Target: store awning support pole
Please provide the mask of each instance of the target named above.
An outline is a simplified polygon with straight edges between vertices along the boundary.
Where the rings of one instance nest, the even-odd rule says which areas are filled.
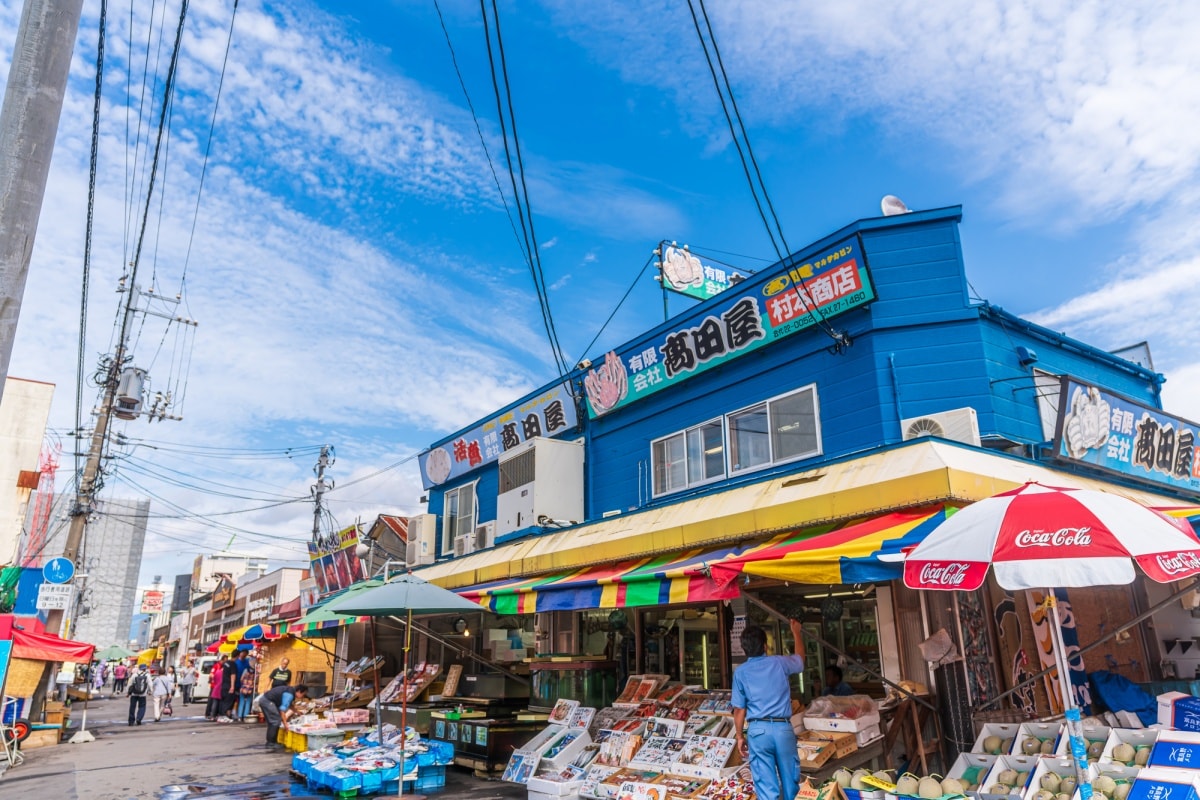
[[[504,668],[500,667],[469,650],[437,634],[421,623],[414,621],[412,627],[429,638],[456,651],[461,655],[465,656],[483,665],[499,672],[513,679],[526,686],[530,686],[530,680],[525,677]],[[399,620],[402,624],[405,620]],[[399,619],[394,617],[391,619]]]
[[[1089,645],[1081,648],[1075,655],[1076,659],[1106,643],[1120,634],[1130,629],[1177,600],[1183,595],[1199,587],[1198,583],[1191,583],[1173,593],[1163,600]],[[1036,682],[1057,669],[1056,665],[1044,669],[997,696],[974,707],[975,710],[984,709]]]
[[[819,636],[815,636],[805,630],[805,635],[827,649],[844,658],[860,668],[869,675],[881,681],[894,689],[903,696],[913,700],[936,714],[938,710],[932,703],[920,696],[910,692],[839,648]],[[757,598],[743,592],[742,596],[745,600],[783,622],[788,623],[790,618]]]

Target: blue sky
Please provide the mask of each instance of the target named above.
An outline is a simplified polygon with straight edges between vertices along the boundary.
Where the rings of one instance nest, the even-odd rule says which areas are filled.
[[[240,6],[187,272],[185,311],[199,321],[182,423],[127,423],[126,434],[153,442],[268,448],[331,442],[338,450],[332,508],[339,522],[416,509],[420,491],[414,465],[374,473],[554,376],[529,279],[452,67],[432,2],[244,2]],[[1119,2],[795,3],[711,1],[708,9],[767,184],[793,250],[878,210],[883,194],[899,194],[913,209],[963,204],[962,235],[970,282],[982,298],[1105,348],[1149,339],[1171,411],[1200,420],[1197,230],[1200,106],[1199,6],[1183,0],[1136,8]],[[661,238],[739,254],[729,261],[753,267],[770,254],[684,3],[624,0],[596,4],[539,0],[500,4],[510,76],[550,299],[568,358],[578,359]],[[74,366],[98,4],[87,0],[14,354],[12,374],[59,384],[50,424],[62,432],[73,427]],[[192,3],[185,34],[161,204],[151,219],[155,257],[143,261],[163,295],[179,291],[232,2]],[[127,118],[126,80],[139,93],[151,4],[114,3],[110,13],[88,358],[108,349],[120,266],[128,257]],[[142,460],[278,498],[308,495],[311,459],[213,463],[141,448]],[[502,152],[477,3],[445,0],[443,11],[493,158]],[[222,518],[247,531],[233,546],[279,558],[297,558],[312,521],[308,505],[294,503]],[[224,547],[232,533],[196,519],[156,519],[151,527],[147,573],[184,571],[195,551]],[[648,274],[589,354],[601,353],[661,319],[661,296]],[[109,490],[132,495],[143,485],[195,513],[229,512],[257,503],[152,484],[118,468]],[[160,384],[174,379],[168,353],[153,358],[161,331],[149,323],[136,351]],[[0,39],[10,53],[21,3],[0,2]],[[164,65],[179,3],[153,6],[168,22],[166,39],[149,39]]]

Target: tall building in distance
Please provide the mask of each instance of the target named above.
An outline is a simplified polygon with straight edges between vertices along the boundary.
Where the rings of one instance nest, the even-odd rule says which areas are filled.
[[[32,491],[38,487],[39,460],[55,385],[37,381],[0,377],[4,382],[3,399],[0,403],[0,566],[16,563],[23,525]]]
[[[88,577],[70,637],[102,647],[128,643],[138,588],[138,583],[150,505],[149,499],[109,499],[97,501],[95,513],[87,525],[84,544],[80,560],[82,569]]]

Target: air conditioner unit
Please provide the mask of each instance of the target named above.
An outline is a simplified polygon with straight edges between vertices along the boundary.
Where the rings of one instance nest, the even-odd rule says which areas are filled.
[[[901,420],[903,440],[907,441],[924,436],[930,436],[970,444],[977,447],[981,446],[981,438],[975,409],[971,407],[957,409]]]
[[[490,521],[476,526],[474,530],[474,549],[479,550],[491,547],[494,543],[496,522]]]
[[[474,553],[476,548],[475,543],[475,533],[473,532],[455,537],[454,544],[454,553],[455,557],[460,557]]]
[[[422,514],[408,518],[407,541],[405,555],[406,565],[410,567],[435,563],[436,550],[437,517],[432,514]]]
[[[570,522],[582,521],[584,512],[583,484],[584,478],[584,450],[582,442],[533,437],[505,452],[498,461],[499,480],[495,534],[500,535],[536,526],[561,526]]]

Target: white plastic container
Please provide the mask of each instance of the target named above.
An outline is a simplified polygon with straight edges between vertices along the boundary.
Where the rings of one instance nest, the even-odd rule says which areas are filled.
[[[873,727],[879,728],[881,719],[879,713],[871,713],[854,719],[843,717],[804,717],[805,729],[817,731],[857,732]]]

